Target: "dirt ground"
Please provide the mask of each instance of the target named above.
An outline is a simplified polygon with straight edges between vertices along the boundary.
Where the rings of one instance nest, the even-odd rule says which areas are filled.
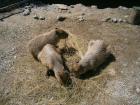
[[[140,105],[140,26],[130,24],[133,17],[135,13],[134,9],[130,8],[113,8],[98,9],[94,6],[88,7],[79,4],[71,6],[67,6],[68,10],[64,10],[60,11],[57,4],[50,5],[34,6],[31,10],[31,14],[27,16],[23,16],[22,13],[14,15],[8,18],[4,19],[4,21],[0,21],[0,105]],[[79,47],[76,49],[83,52],[86,51],[88,41],[92,39],[102,39],[111,46],[111,50],[115,60],[111,60],[97,69],[95,70],[98,72],[90,72],[84,75],[82,79],[72,78],[73,84],[72,89],[61,86],[55,79],[51,77],[48,80],[45,76],[46,72],[46,67],[42,66],[39,62],[35,61],[27,50],[27,44],[29,40],[38,35],[45,32],[49,31],[56,27],[66,29],[77,37],[77,40],[71,39],[77,42]],[[116,23],[112,22],[104,22],[103,20],[109,17],[114,18],[120,18],[125,19],[129,22]],[[32,17],[35,15],[45,17],[45,20],[37,20]],[[67,18],[63,21],[56,20],[58,16],[63,16]],[[67,64],[76,62],[75,59],[71,59],[65,62],[69,63]]]

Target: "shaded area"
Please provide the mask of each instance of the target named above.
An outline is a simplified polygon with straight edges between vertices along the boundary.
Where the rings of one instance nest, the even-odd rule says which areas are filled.
[[[96,5],[97,5],[98,8],[108,8],[106,7],[117,8],[118,6],[122,6],[129,7],[129,8],[135,6],[140,6],[140,2],[137,0],[40,0],[44,3],[45,3],[49,4],[47,3],[52,4],[56,3],[63,4],[72,5],[80,3],[87,6]],[[35,1],[37,0],[33,0]]]
[[[112,62],[114,62],[116,60],[114,55],[112,54],[110,54],[110,55],[104,63],[100,65],[97,69],[93,70],[90,70],[84,74],[80,76],[80,79],[84,79],[82,80],[87,79],[88,79],[94,76],[95,76],[99,75],[102,71],[103,70]]]
[[[19,7],[22,7],[24,5],[28,5],[32,2],[29,0],[11,0],[13,1],[7,0],[0,0],[0,12],[4,12],[9,11],[13,9],[15,9]]]
[[[22,0],[0,0],[0,7],[3,7],[17,2],[18,2]]]
[[[134,17],[133,24],[136,25],[140,25],[140,7],[139,10],[136,10],[136,15]]]
[[[33,4],[39,4],[40,2],[40,1],[46,4],[60,4],[73,5],[81,3],[82,4],[86,6],[97,5],[97,7],[101,9],[110,7],[111,8],[117,8],[119,6],[124,6],[130,8],[136,6],[140,6],[140,2],[137,0],[126,0],[128,1],[124,0],[87,0],[89,1],[85,0],[26,0],[29,2],[25,4],[35,3]],[[0,0],[0,7],[3,7],[17,2],[21,2],[23,0]]]

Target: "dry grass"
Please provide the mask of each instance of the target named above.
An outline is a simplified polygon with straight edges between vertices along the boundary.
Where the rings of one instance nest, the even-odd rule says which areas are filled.
[[[50,11],[43,13],[46,10],[38,10],[37,12],[41,11],[40,15],[42,14],[49,18],[44,21],[35,20],[32,18],[34,14],[25,17],[18,15],[8,18],[5,22],[1,23],[0,32],[0,47],[1,49],[0,54],[3,55],[3,52],[7,51],[14,46],[19,50],[16,53],[17,58],[16,58],[12,67],[8,68],[8,72],[0,73],[0,105],[118,105],[122,105],[124,104],[129,105],[126,99],[130,99],[125,97],[115,96],[113,94],[114,90],[114,85],[108,87],[108,83],[114,80],[118,80],[120,83],[124,80],[124,77],[127,78],[127,83],[133,82],[131,77],[132,73],[129,72],[135,71],[136,76],[139,72],[134,68],[139,67],[134,64],[134,60],[139,56],[139,29],[133,26],[127,24],[123,24],[104,23],[100,21],[100,18],[109,14],[113,15],[113,11],[108,9],[103,12],[101,10],[97,10],[91,11],[87,18],[91,19],[86,21],[81,22],[77,21],[74,16],[72,18],[72,14],[69,14],[70,17],[63,22],[56,22],[55,18],[58,13],[58,11],[49,13]],[[83,79],[79,79],[72,77],[73,85],[72,87],[63,87],[57,82],[55,78],[51,77],[49,79],[45,77],[46,71],[46,67],[42,66],[39,62],[35,61],[27,51],[25,47],[29,39],[44,32],[51,30],[56,27],[61,27],[67,29],[71,35],[67,41],[67,48],[75,48],[71,50],[66,48],[67,53],[64,53],[64,57],[67,65],[70,69],[75,62],[79,61],[80,57],[84,54],[87,48],[88,41],[92,39],[103,39],[111,45],[111,49],[116,58],[117,59],[115,63],[108,64],[103,68],[97,70],[101,71],[97,73],[93,72],[89,72]],[[117,86],[117,94],[118,94],[127,89],[122,87],[119,91]],[[131,64],[123,68],[122,64],[127,62]],[[120,72],[126,69],[125,74],[123,78]],[[65,47],[63,40],[60,47]],[[10,61],[14,55],[10,55]],[[134,65],[135,67],[131,69],[131,65]],[[135,96],[132,101],[135,102]],[[32,13],[36,12],[33,9]],[[134,96],[131,93],[130,96]],[[79,51],[74,51],[74,49],[77,50]],[[6,59],[2,61],[6,61]],[[116,71],[114,72],[110,70]],[[136,77],[139,78],[139,76]]]
[[[47,103],[49,105],[69,105],[81,103],[87,103],[87,100],[92,100],[91,98],[95,97],[100,93],[101,95],[106,97],[107,93],[104,92],[103,88],[104,87],[99,85],[103,84],[106,80],[104,79],[107,78],[103,75],[101,75],[91,79],[92,80],[82,80],[72,77],[73,85],[72,87],[67,87],[67,88],[62,86],[57,82],[55,78],[51,77],[48,79],[46,79],[45,75],[46,71],[46,67],[42,66],[39,62],[37,62],[29,55],[24,55],[26,56],[19,57],[15,63],[14,68],[12,73],[8,73],[14,77],[14,81],[12,82],[11,95],[9,96],[11,101],[9,101],[9,105],[10,104],[18,102],[21,102],[28,105],[34,104],[34,102],[39,104],[43,104]],[[71,62],[75,63],[75,58],[80,59],[78,53],[77,55],[76,53],[71,56],[64,56],[68,65]],[[77,44],[78,45],[74,48],[77,49],[80,44],[78,43],[84,43],[80,41],[79,42],[76,38],[75,40]],[[84,51],[86,47],[82,46],[77,50],[82,52],[81,49],[84,49]],[[69,44],[68,42],[68,47],[71,46],[70,42]],[[16,98],[16,102],[15,100]]]

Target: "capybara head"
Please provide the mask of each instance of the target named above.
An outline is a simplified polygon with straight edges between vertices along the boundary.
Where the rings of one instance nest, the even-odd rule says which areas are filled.
[[[59,28],[55,28],[55,31],[57,35],[58,35],[60,39],[64,39],[68,37],[68,33],[64,30]]]

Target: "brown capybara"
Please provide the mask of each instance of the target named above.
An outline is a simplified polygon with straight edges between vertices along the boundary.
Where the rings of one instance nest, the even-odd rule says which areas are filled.
[[[91,40],[88,45],[88,49],[85,54],[81,59],[79,62],[79,63],[74,64],[72,71],[75,76],[78,77],[82,74],[83,74],[89,70],[95,69],[104,62],[109,55],[110,55],[110,51],[107,49],[107,45],[105,44],[103,40]]]
[[[38,60],[37,56],[38,56],[39,53],[46,44],[58,45],[56,44],[61,40],[59,39],[64,39],[68,37],[68,33],[64,30],[62,29],[56,28],[54,29],[49,32],[47,32],[36,37],[29,41],[28,47],[29,51],[36,60]]]
[[[48,67],[48,70],[53,70],[54,74],[54,75],[59,82],[63,85],[69,84],[70,80],[71,81],[69,73],[67,70],[65,70],[63,63],[62,57],[61,56],[57,51],[56,47],[50,44],[46,44],[43,48],[38,55],[38,58],[40,62],[44,65]]]

